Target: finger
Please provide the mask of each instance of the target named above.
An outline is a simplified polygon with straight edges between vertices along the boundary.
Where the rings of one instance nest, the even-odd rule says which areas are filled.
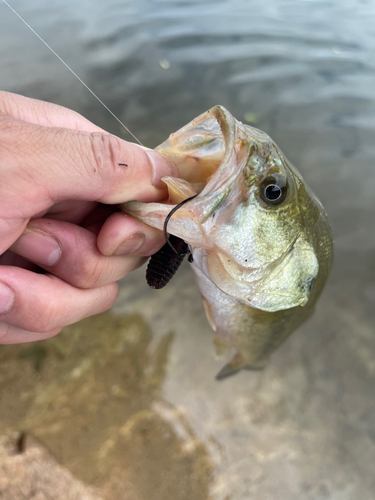
[[[0,268],[0,310],[4,312],[0,313],[0,321],[31,332],[46,333],[76,322],[86,317],[103,312],[113,305],[117,297],[119,288],[117,282],[97,288],[83,290],[72,286],[59,278],[49,274],[37,274],[23,269],[7,266]]]
[[[16,254],[9,250],[0,255],[0,266],[13,266],[19,267],[30,270],[36,272],[41,271],[40,267],[26,259]]]
[[[115,212],[119,211],[119,208],[115,205],[111,205],[97,204],[96,208],[91,212],[88,215],[82,222],[80,225],[91,231],[91,227],[100,225],[100,228],[104,224],[105,220]]]
[[[55,204],[46,214],[49,219],[63,220],[69,222],[77,224],[81,224],[88,215],[96,208],[97,204],[96,202],[79,201],[71,200]],[[36,218],[41,218],[39,217],[33,217]]]
[[[111,204],[132,200],[148,202],[162,200],[167,194],[166,186],[160,179],[168,175],[178,175],[178,170],[170,160],[151,150],[147,151],[136,145],[125,141],[109,134],[97,132],[91,133],[60,128],[49,128],[24,122],[2,115],[0,119],[0,143],[2,183],[0,187],[0,204],[5,218],[16,213],[26,217],[42,211],[56,203],[68,200],[98,201]],[[19,206],[19,199],[23,200],[22,210]]]
[[[27,224],[28,220],[22,217],[20,218],[7,218],[6,219],[4,215],[0,217],[0,255],[2,255],[22,233],[25,228]],[[3,207],[0,199],[0,214],[3,214],[5,211],[5,207]],[[0,187],[0,198],[2,193]]]
[[[57,328],[51,331],[41,333],[29,331],[21,328],[16,327],[7,323],[0,322],[0,345],[11,344],[15,344],[32,342],[46,339],[50,338],[60,333],[63,328]]]
[[[59,127],[80,130],[84,130],[88,132],[104,132],[104,130],[92,123],[76,112],[64,107],[51,103],[29,98],[9,92],[0,91],[0,114],[7,115],[31,123],[48,127]]]
[[[135,255],[150,256],[157,252],[165,243],[164,235],[161,231],[151,227],[136,219],[130,216],[120,212],[116,212],[105,221],[97,237],[97,247],[103,255],[126,255],[130,254]]]
[[[119,280],[143,264],[146,260],[137,256],[114,256],[110,257],[102,255],[97,247],[95,235],[86,229],[67,222],[44,219],[32,220],[28,228],[12,247],[12,251],[32,261],[75,287],[84,288],[90,288],[102,286]]]

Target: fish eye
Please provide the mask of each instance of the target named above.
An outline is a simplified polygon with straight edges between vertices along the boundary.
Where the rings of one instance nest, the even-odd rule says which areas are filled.
[[[278,205],[282,203],[285,199],[287,194],[287,179],[283,176],[278,174],[274,174],[266,177],[263,181],[260,188],[260,196],[262,200],[271,205]]]

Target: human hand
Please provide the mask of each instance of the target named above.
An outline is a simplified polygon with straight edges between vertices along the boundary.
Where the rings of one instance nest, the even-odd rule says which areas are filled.
[[[104,131],[74,112],[59,106],[0,91],[0,344],[27,342],[48,338],[58,333],[67,325],[94,314],[102,312],[112,306],[118,295],[118,280],[144,263],[145,257],[155,253],[164,243],[162,233],[116,210],[109,205],[132,200],[150,202],[163,200],[168,193],[161,178],[168,175],[178,176],[178,171],[171,161],[155,152],[124,141]]]

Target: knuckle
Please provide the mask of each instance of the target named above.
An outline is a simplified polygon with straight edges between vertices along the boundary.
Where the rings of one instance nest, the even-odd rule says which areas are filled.
[[[29,325],[28,329],[34,332],[43,334],[55,329],[61,325],[57,324],[56,320],[58,316],[54,303],[52,301],[47,304],[44,303],[40,305],[40,308],[36,308],[36,311],[40,314],[35,314],[32,318]]]
[[[94,170],[103,175],[107,175],[112,171],[116,171],[118,167],[118,158],[120,157],[121,147],[120,139],[115,136],[108,134],[97,132],[93,132],[89,134],[91,149],[94,161]]]
[[[18,96],[18,100],[14,98],[14,94],[4,91],[0,91],[0,114],[11,116],[19,114],[19,109],[20,107],[19,102],[27,98],[22,96]]]
[[[14,153],[15,145],[16,147],[18,143],[20,134],[22,137],[22,126],[18,123],[11,117],[4,114],[0,114],[0,128],[1,132],[0,137],[0,152],[2,155],[10,152]]]
[[[17,169],[17,175],[21,175],[25,177],[31,178],[30,168],[23,168],[24,160],[23,155],[25,151],[31,151],[36,153],[40,151],[42,139],[40,132],[40,127],[36,125],[26,123],[11,116],[8,116],[0,113],[0,160],[3,162],[2,167],[2,175],[15,175],[15,169]]]
[[[94,288],[99,285],[99,281],[105,272],[102,268],[101,263],[96,259],[85,259],[80,265],[74,275],[74,285],[80,288],[87,289]]]

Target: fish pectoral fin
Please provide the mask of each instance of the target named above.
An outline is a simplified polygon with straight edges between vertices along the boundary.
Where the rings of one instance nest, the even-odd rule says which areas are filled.
[[[236,367],[232,366],[231,362],[229,362],[218,372],[215,378],[216,380],[220,381],[235,374],[241,370],[241,368]]]
[[[263,361],[259,361],[249,365],[240,353],[236,353],[233,357],[230,362],[225,365],[218,373],[215,378],[218,380],[222,380],[226,378],[236,374],[241,370],[244,369],[252,371],[260,371],[264,369],[266,363]]]

